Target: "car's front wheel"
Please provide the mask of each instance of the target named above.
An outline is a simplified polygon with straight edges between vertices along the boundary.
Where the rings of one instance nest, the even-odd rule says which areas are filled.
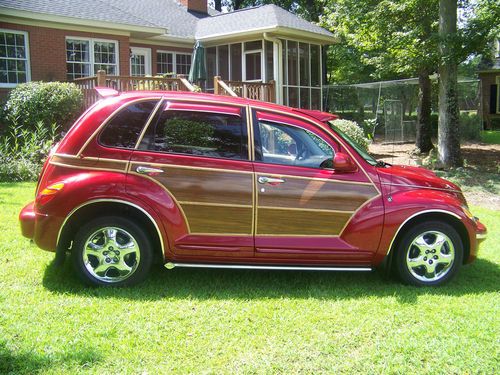
[[[395,262],[396,270],[401,280],[408,284],[420,286],[433,286],[440,285],[448,281],[458,272],[463,260],[463,246],[461,238],[455,229],[450,225],[446,223],[437,221],[430,221],[421,223],[410,229],[404,234],[399,243],[397,250]]]
[[[149,271],[152,261],[152,248],[149,240],[139,226],[131,220],[116,216],[109,216],[96,219],[83,226],[77,233],[72,248],[72,256],[73,264],[78,275],[85,283],[93,285],[113,285],[118,286],[135,284],[143,280]]]

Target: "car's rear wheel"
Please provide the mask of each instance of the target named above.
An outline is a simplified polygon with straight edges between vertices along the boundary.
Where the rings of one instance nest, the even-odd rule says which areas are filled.
[[[396,270],[401,280],[408,284],[420,286],[434,286],[443,284],[455,276],[461,266],[463,259],[463,246],[461,238],[455,229],[450,225],[446,223],[437,221],[428,221],[430,222],[421,223],[410,229],[405,233],[399,242],[397,250],[395,262]]]
[[[152,249],[150,241],[139,226],[133,221],[118,216],[109,216],[96,219],[85,225],[77,232],[72,249],[73,264],[78,275],[85,283],[93,285],[113,285],[118,286],[135,284],[143,280],[149,271],[152,261]]]

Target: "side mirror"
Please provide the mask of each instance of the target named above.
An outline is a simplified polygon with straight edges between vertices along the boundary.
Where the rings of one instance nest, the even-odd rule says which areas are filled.
[[[340,152],[338,152],[334,155],[333,162],[333,169],[340,172],[353,172],[357,170],[357,166],[356,165],[348,155]]]

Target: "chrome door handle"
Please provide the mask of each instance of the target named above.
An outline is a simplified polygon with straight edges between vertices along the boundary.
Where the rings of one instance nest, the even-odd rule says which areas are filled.
[[[259,178],[258,176],[258,182],[261,184],[280,184],[285,182],[285,180],[284,179],[268,177],[264,176],[260,176]]]
[[[157,174],[165,172],[161,169],[143,166],[138,166],[135,171],[141,174]]]

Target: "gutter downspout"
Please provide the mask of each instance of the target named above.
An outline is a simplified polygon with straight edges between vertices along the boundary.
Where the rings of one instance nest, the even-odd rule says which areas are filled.
[[[283,48],[281,40],[277,38],[269,36],[268,32],[264,32],[263,35],[264,40],[268,41],[273,42],[273,59],[274,71],[273,73],[276,84],[276,90],[275,95],[277,104],[283,104],[283,67],[284,65],[282,59],[283,53]]]

